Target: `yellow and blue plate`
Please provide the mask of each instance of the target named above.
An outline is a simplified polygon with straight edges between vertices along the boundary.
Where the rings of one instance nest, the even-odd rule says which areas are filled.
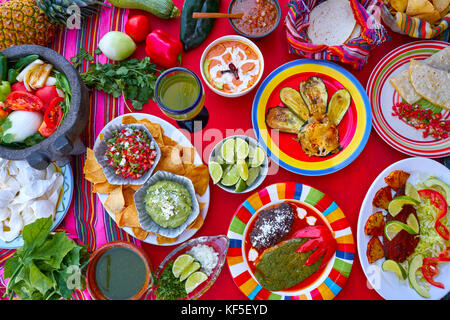
[[[273,71],[262,83],[255,96],[252,111],[252,122],[256,137],[272,160],[284,168],[297,174],[313,176],[324,175],[335,172],[349,165],[364,149],[370,134],[372,122],[371,107],[365,90],[356,78],[348,71],[332,62],[308,59],[301,59],[286,63]],[[352,99],[351,104],[343,119],[338,126],[339,138],[342,150],[335,154],[324,157],[310,157],[304,153],[298,141],[296,135],[279,132],[271,129],[266,125],[265,116],[268,109],[277,106],[283,106],[278,93],[282,88],[288,86],[298,89],[300,83],[312,76],[320,77],[324,82],[327,88],[329,98],[339,89],[345,88],[350,92]]]

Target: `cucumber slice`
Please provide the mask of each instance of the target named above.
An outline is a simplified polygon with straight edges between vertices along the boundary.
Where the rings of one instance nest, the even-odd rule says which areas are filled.
[[[421,268],[423,263],[423,256],[419,254],[415,256],[414,256],[409,265],[408,276],[409,283],[412,288],[421,296],[425,298],[430,298],[430,295],[427,289],[419,285],[417,281],[416,274],[417,270]]]
[[[388,209],[389,213],[394,217],[400,212],[405,204],[418,205],[420,202],[408,196],[398,196],[389,202]]]
[[[389,271],[395,273],[400,280],[404,280],[407,278],[407,274],[405,270],[401,265],[401,264],[393,260],[387,259],[389,260],[385,260],[382,265],[382,270],[385,271]]]

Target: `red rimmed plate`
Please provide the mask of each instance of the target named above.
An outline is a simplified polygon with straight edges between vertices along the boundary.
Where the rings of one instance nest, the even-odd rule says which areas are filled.
[[[369,78],[367,85],[367,92],[371,105],[373,116],[373,126],[382,139],[392,147],[403,153],[414,156],[420,156],[434,158],[442,157],[450,155],[450,138],[436,140],[431,137],[423,138],[422,132],[415,129],[405,123],[396,117],[392,115],[392,106],[397,103],[402,101],[402,99],[390,83],[388,79],[402,72],[408,68],[410,59],[423,60],[440,50],[446,48],[449,44],[442,41],[430,41],[419,41],[403,45],[390,52],[376,65]],[[444,119],[450,119],[450,111],[441,110]]]
[[[227,235],[230,241],[227,256],[227,262],[234,282],[249,299],[258,300],[331,300],[339,293],[350,274],[354,260],[355,246],[352,232],[348,222],[343,212],[331,198],[320,191],[310,186],[293,182],[288,182],[271,185],[252,195],[237,209],[231,221]],[[293,288],[275,292],[269,291],[261,286],[254,275],[245,254],[245,243],[247,232],[258,212],[263,209],[286,201],[297,202],[315,212],[333,231],[337,244],[337,249],[324,271],[319,275],[310,277],[315,277],[314,281],[308,282],[306,286],[297,289]]]

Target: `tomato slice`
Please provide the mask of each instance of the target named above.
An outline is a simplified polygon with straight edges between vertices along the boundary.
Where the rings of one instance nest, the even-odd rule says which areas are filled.
[[[435,224],[435,230],[441,237],[447,241],[450,239],[450,233],[448,229],[440,220],[447,215],[447,204],[446,200],[443,195],[436,191],[431,189],[423,189],[418,191],[419,195],[423,197],[429,198],[432,204],[436,207],[438,211]]]
[[[41,100],[44,104],[44,109],[46,109],[50,104],[54,98],[59,97],[58,90],[57,92],[56,86],[46,86],[37,90],[35,93],[36,96],[41,99]]]
[[[41,99],[34,95],[30,93],[22,91],[15,91],[10,93],[7,97],[6,101],[6,105],[9,110],[35,111],[40,111],[43,109],[44,105]]]
[[[39,133],[44,137],[48,137],[55,132],[59,125],[63,117],[63,112],[59,103],[65,100],[60,97],[55,97],[50,104],[46,109],[44,115],[44,120],[39,129]]]
[[[24,82],[17,82],[11,85],[11,92],[17,91],[28,92],[24,84]]]

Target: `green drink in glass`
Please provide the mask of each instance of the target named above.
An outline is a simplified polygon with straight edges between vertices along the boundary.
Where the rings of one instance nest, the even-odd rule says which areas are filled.
[[[177,121],[179,126],[191,132],[203,129],[206,125],[209,117],[206,108],[204,108],[205,97],[205,93],[201,82],[197,75],[188,69],[179,67],[167,70],[158,77],[155,87],[155,99],[162,112],[169,117]]]

